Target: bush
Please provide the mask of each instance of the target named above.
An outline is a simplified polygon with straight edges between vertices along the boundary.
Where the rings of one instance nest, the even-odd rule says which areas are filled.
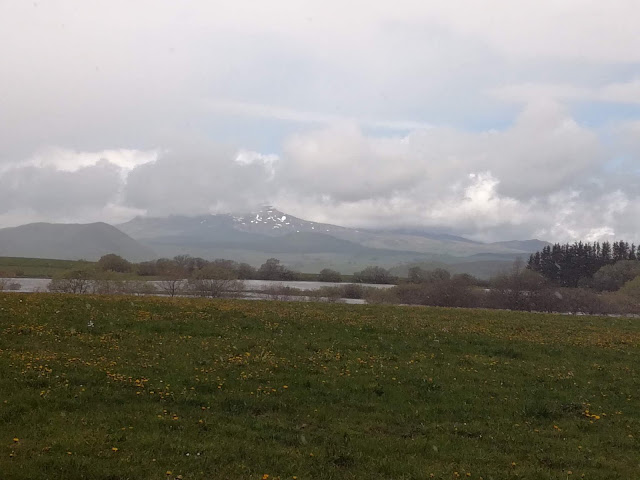
[[[616,313],[617,310],[613,303],[605,301],[606,299],[592,290],[581,288],[567,288],[560,291],[561,302],[560,305],[560,311],[576,314],[580,313],[589,314],[599,314]]]
[[[364,292],[364,298],[368,303],[373,304],[396,304],[401,303],[397,295],[397,292],[395,288],[367,288]]]
[[[331,282],[338,283],[342,282],[342,278],[341,274],[337,271],[328,268],[324,268],[326,269],[321,270],[318,276],[318,281],[323,282]]]
[[[367,289],[361,285],[355,284],[349,283],[351,284],[346,284],[340,287],[342,297],[350,299],[360,299],[364,298],[365,291],[370,289]]]
[[[434,281],[429,283],[415,284],[403,284],[392,288],[400,303],[449,307],[472,307],[477,306],[481,303],[474,291],[464,281],[447,279],[446,280]]]
[[[262,289],[261,292],[265,294],[269,299],[274,300],[286,300],[290,297],[295,296],[301,296],[304,294],[302,290],[294,287],[285,286],[281,284],[277,284],[273,285],[270,285]]]
[[[614,291],[618,290],[626,283],[640,275],[640,261],[634,260],[623,260],[610,265],[602,266],[594,275],[592,281],[593,286],[596,290],[603,291]]]
[[[359,283],[382,284],[391,284],[395,283],[397,279],[391,274],[389,270],[376,266],[370,266],[359,272],[355,272],[353,276],[354,282]]]
[[[326,286],[312,292],[314,296],[320,298],[325,299],[330,302],[336,302],[343,298],[343,287],[333,286]]]

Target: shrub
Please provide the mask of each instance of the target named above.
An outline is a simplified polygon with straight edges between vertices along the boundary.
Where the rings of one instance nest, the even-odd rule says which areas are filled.
[[[299,296],[303,295],[303,291],[300,289],[279,284],[271,285],[266,287],[261,290],[269,299],[274,300],[286,300],[290,297],[295,296]]]
[[[610,265],[604,266],[595,273],[592,280],[593,287],[597,290],[602,291],[615,291],[619,289],[626,283],[640,275],[640,262],[636,260],[623,260]]]
[[[341,274],[337,271],[328,268],[324,268],[326,269],[321,270],[318,276],[318,281],[323,282],[331,282],[338,283],[342,282],[342,278]]]
[[[400,303],[400,299],[398,297],[397,292],[395,288],[369,288],[364,291],[364,298],[368,303],[373,304],[396,304]]]
[[[393,284],[397,279],[391,274],[389,270],[376,266],[370,266],[359,272],[355,272],[353,276],[354,282],[359,283],[382,284]]]

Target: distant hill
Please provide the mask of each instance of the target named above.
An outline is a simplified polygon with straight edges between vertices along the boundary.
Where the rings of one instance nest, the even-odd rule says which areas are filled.
[[[552,244],[548,242],[536,239],[535,239],[521,241],[517,240],[496,242],[490,243],[493,245],[512,249],[519,250],[530,253],[534,253],[541,250],[547,246],[551,246]]]
[[[190,216],[178,215],[151,218],[137,217],[116,227],[151,248],[161,256],[171,257],[180,254],[188,254],[205,258],[227,258],[258,265],[271,256],[281,259],[287,265],[305,272],[318,271],[323,268],[333,268],[345,273],[351,273],[373,264],[388,267],[404,264],[422,263],[450,265],[452,270],[460,271],[466,269],[471,273],[488,272],[503,268],[506,261],[510,263],[517,257],[527,257],[539,240],[487,244],[452,235],[415,230],[375,231],[343,227],[334,224],[314,222],[295,217],[268,205],[255,212],[243,214],[225,214]]]
[[[78,259],[95,260],[108,253],[114,253],[134,262],[152,259],[156,256],[152,249],[143,245],[111,225],[101,222],[86,224],[68,224],[34,223],[16,227],[0,229],[0,256],[43,258],[76,260]]]
[[[475,241],[461,236],[438,232],[435,232],[417,229],[401,228],[402,229],[380,230],[371,230],[377,233],[387,233],[423,237],[435,240],[441,240],[475,244],[478,245],[482,245],[482,242]]]

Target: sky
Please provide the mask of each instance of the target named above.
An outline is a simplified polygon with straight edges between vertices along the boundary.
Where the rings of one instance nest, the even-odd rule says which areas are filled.
[[[122,223],[136,216],[245,212],[267,203],[297,217],[347,226],[381,229],[408,228],[452,233],[483,241],[537,238],[551,241],[640,240],[640,35],[637,27],[640,5],[636,0],[504,0],[382,1],[340,0],[128,1],[0,0],[0,228],[37,221]]]

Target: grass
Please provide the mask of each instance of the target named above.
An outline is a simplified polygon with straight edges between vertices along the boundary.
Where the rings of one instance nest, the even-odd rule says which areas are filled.
[[[50,278],[70,270],[84,268],[90,265],[94,265],[95,262],[67,260],[47,259],[12,257],[0,257],[0,273],[10,277]]]
[[[219,300],[73,296],[42,294],[2,294],[0,300],[0,479],[263,479],[423,479],[427,478],[520,479],[623,479],[638,478],[640,469],[640,402],[637,396],[640,383],[640,322],[636,319],[559,316],[498,311]]]

